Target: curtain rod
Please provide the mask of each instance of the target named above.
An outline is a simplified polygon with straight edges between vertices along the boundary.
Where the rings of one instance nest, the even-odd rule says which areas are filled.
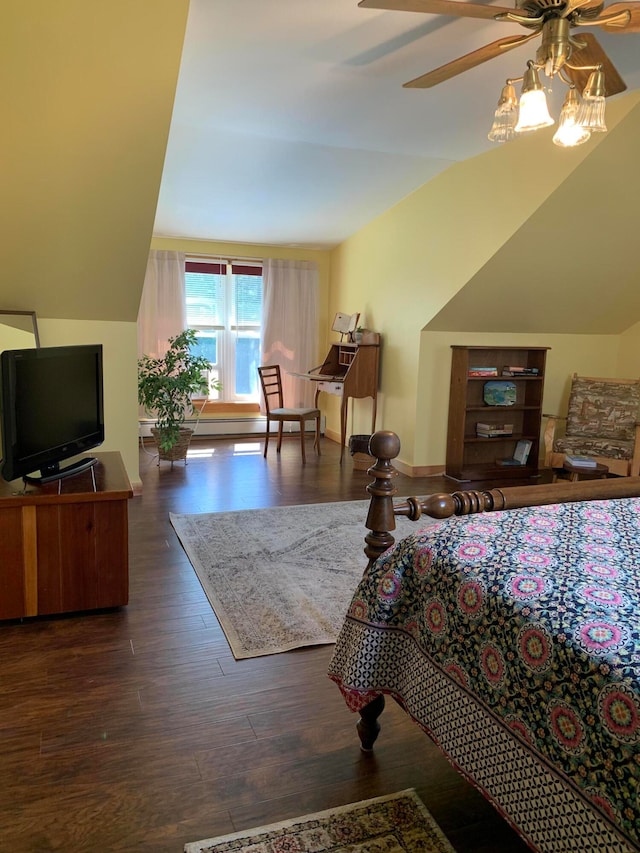
[[[226,258],[220,255],[209,254],[211,255],[189,253],[185,253],[185,258],[200,259],[211,261],[224,261],[228,263],[232,263],[235,261],[239,261],[260,263],[264,262],[262,258],[238,257],[230,258]]]

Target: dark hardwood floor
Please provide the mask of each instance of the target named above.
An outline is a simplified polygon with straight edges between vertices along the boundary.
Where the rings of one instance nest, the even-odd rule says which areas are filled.
[[[366,498],[367,472],[354,471],[348,452],[340,468],[338,446],[323,438],[320,459],[309,452],[303,469],[297,439],[286,439],[280,459],[272,446],[265,462],[260,438],[198,442],[188,465],[161,466],[144,450],[140,452],[143,494],[130,501],[130,604],[122,610],[0,624],[0,853],[139,851],[143,853],[179,853],[185,843],[408,788],[415,788],[459,853],[515,853],[528,849],[478,792],[457,774],[424,734],[392,702],[388,702],[375,752],[368,756],[359,750],[354,717],[325,673],[333,647],[327,646],[235,662],[210,606],[168,520],[168,512],[197,513]],[[454,490],[458,485],[442,478],[410,479],[400,475],[395,482],[401,496]]]

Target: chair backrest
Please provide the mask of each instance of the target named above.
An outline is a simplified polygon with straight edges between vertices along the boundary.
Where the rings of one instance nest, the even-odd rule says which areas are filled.
[[[567,437],[598,437],[614,440],[633,441],[640,408],[640,380],[610,379],[574,376],[569,401],[566,432]]]
[[[283,395],[280,365],[268,365],[257,368],[259,375],[267,413],[276,408],[283,408]]]

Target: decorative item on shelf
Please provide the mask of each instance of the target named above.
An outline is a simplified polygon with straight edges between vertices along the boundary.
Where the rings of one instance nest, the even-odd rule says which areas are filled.
[[[512,382],[497,380],[499,381],[489,382],[485,383],[483,390],[483,399],[485,404],[489,406],[510,406],[515,404],[517,391],[516,385]]]
[[[337,312],[333,320],[332,331],[338,332],[341,336],[341,341],[344,340],[344,336],[347,335],[347,341],[353,342],[353,336],[360,317],[360,313],[351,314],[351,315],[341,312]]]
[[[192,397],[196,395],[207,396],[210,389],[220,390],[222,386],[218,380],[210,383],[205,373],[212,367],[206,357],[195,355],[191,351],[197,342],[195,329],[188,329],[169,339],[169,347],[163,357],[155,358],[145,355],[138,361],[138,400],[150,416],[156,419],[156,427],[151,430],[157,445],[160,460],[173,462],[179,459],[185,459],[193,430],[184,426],[187,416],[197,414]]]
[[[360,345],[362,342],[363,334],[365,330],[362,326],[358,326],[353,333],[353,340],[356,345]]]

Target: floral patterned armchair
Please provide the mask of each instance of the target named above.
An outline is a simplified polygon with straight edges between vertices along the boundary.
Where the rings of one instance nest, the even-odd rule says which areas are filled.
[[[610,379],[581,377],[573,374],[567,416],[543,415],[549,419],[544,433],[545,465],[552,468],[561,468],[566,454],[591,456],[600,463],[608,466],[610,473],[622,476],[638,476],[640,472],[640,426],[639,420],[640,398],[640,379]],[[556,429],[560,420],[566,420],[564,435],[556,437]]]

